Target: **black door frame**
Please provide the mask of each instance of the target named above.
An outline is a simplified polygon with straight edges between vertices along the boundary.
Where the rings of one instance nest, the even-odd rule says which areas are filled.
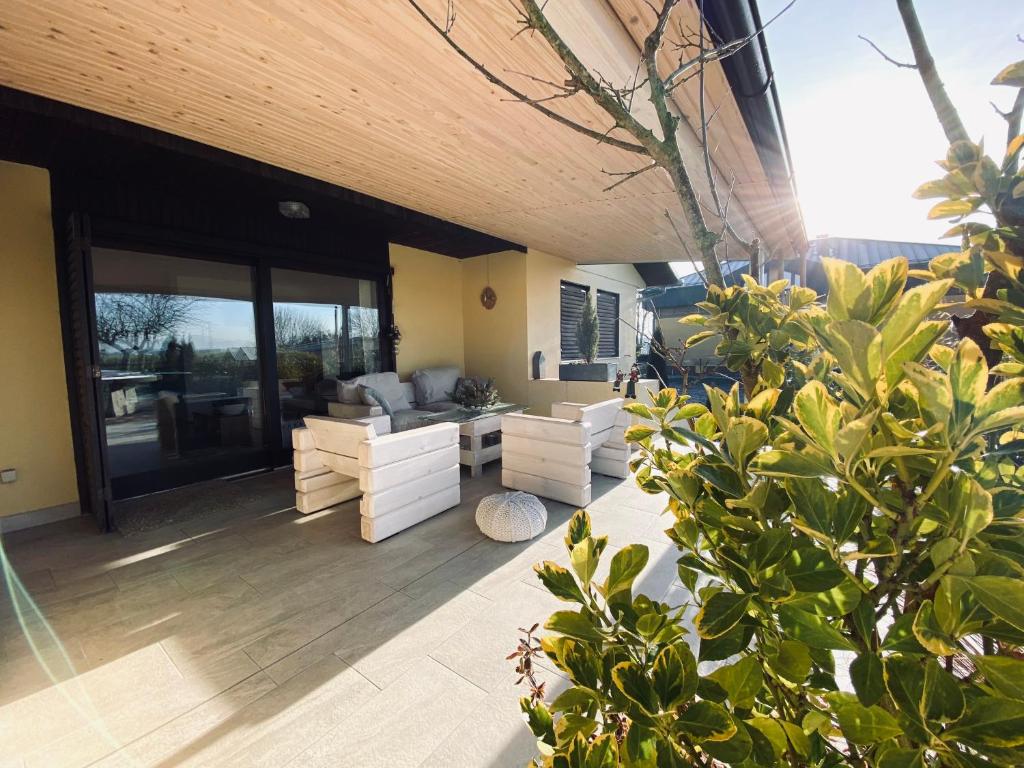
[[[290,464],[292,450],[284,447],[278,391],[277,356],[273,320],[272,268],[279,268],[375,281],[377,292],[382,366],[394,371],[395,355],[389,331],[393,316],[389,275],[341,258],[236,241],[227,241],[110,220],[93,219],[92,233],[82,254],[89,277],[85,302],[90,319],[90,365],[96,366],[98,347],[95,332],[95,308],[92,281],[92,248],[104,248],[244,265],[251,269],[263,420],[262,426],[263,444],[244,454],[216,460],[207,465],[155,470],[114,480],[110,478],[100,388],[68,377],[75,391],[85,386],[92,397],[72,399],[91,404],[92,414],[72,413],[82,435],[77,442],[80,496],[92,500],[97,482],[102,484],[103,507],[94,512],[101,529],[111,530],[110,502],[245,472],[273,469]],[[100,443],[102,481],[87,469],[93,465],[86,454],[95,439]],[[387,241],[374,238],[357,238],[353,247],[388,248]],[[73,370],[72,349],[65,345],[66,364]],[[70,313],[70,304],[61,299],[62,318]],[[72,214],[88,222],[88,215]]]

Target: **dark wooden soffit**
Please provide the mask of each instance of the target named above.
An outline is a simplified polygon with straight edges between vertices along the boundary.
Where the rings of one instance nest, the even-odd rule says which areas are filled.
[[[99,148],[108,151],[112,144],[155,149],[180,155],[184,163],[209,170],[211,166],[225,169],[224,182],[206,173],[201,180],[204,186],[247,179],[245,186],[250,193],[276,196],[292,190],[305,203],[304,196],[330,202],[331,212],[345,211],[362,226],[380,231],[392,242],[459,258],[465,258],[509,250],[525,252],[525,246],[492,236],[348,189],[148,127],[17,90],[0,86],[0,158],[55,169],[84,164],[116,162],[116,157],[89,158],[89,151]],[[314,204],[310,202],[313,218],[317,215]]]
[[[636,263],[633,265],[648,287],[659,286],[666,286],[675,284],[678,280],[670,264],[666,262],[648,262],[644,263]]]

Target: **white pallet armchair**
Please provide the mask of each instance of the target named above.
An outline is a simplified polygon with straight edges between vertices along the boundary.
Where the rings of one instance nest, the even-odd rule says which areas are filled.
[[[591,472],[621,478],[628,477],[630,449],[624,438],[625,429],[632,423],[632,416],[621,409],[625,400],[617,398],[595,404],[559,403],[552,405],[552,417],[511,414],[502,417],[502,485],[580,507],[589,506],[592,491]]]
[[[308,415],[297,441],[312,446],[313,457],[302,457],[323,468],[329,479],[317,480],[320,475],[304,479],[310,487],[338,478],[333,484],[305,491],[298,488],[299,478],[297,473],[297,507],[300,512],[308,513],[360,496],[361,534],[366,541],[376,542],[460,504],[459,435],[457,424],[444,423],[393,434],[378,436],[373,424],[363,421]]]

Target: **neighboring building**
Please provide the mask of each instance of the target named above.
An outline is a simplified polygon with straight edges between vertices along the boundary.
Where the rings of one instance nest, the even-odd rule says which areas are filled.
[[[652,172],[604,194],[603,168],[626,168],[636,158],[555,124],[524,105],[508,103],[444,44],[402,0],[362,3],[304,2],[299,13],[274,6],[239,21],[240,9],[225,3],[101,4],[7,0],[0,13],[0,232],[0,328],[0,467],[17,469],[17,482],[0,485],[0,516],[10,528],[88,511],[105,527],[114,500],[208,478],[289,464],[289,426],[318,402],[314,389],[322,379],[379,367],[406,376],[419,367],[454,363],[467,374],[493,376],[504,398],[539,411],[576,393],[556,379],[558,362],[575,354],[566,335],[575,290],[596,290],[609,335],[602,338],[602,357],[629,369],[638,290],[671,282],[679,245],[664,215],[668,181]],[[805,243],[767,50],[760,39],[710,73],[709,97],[716,105],[716,163],[723,178],[734,177],[733,224],[777,252],[803,252]],[[651,9],[630,2],[549,5],[552,21],[593,68],[609,75],[633,72]],[[556,78],[559,67],[524,36],[509,44],[514,18],[505,0],[461,4],[457,31],[497,71],[539,71]],[[712,23],[722,39],[742,37],[758,23],[754,0],[713,3]],[[599,110],[582,97],[558,103],[568,118],[602,125]],[[678,136],[688,158],[701,168],[701,150],[684,119]],[[676,90],[679,113],[692,114],[693,82]],[[530,359],[539,350],[547,360],[546,378],[530,379]],[[291,311],[295,332],[274,325],[279,310]],[[696,20],[694,8],[680,6],[680,30]],[[480,293],[488,285],[497,296],[493,310],[483,307]],[[327,338],[306,348],[302,338]]]
[[[956,249],[956,245],[889,241],[859,238],[821,237],[811,242],[804,258],[796,258],[785,261],[781,273],[776,264],[773,276],[781,276],[796,284],[801,284],[801,269],[807,284],[821,295],[827,292],[827,284],[821,262],[822,256],[848,261],[866,271],[881,262],[899,256],[907,257],[910,269],[927,269],[928,262],[936,256]],[[675,349],[681,348],[684,340],[697,331],[699,326],[679,323],[681,318],[700,311],[696,304],[705,298],[706,288],[700,276],[695,273],[681,278],[675,285],[647,288],[642,293],[642,310],[659,318],[666,345]],[[718,343],[717,339],[707,339],[685,351],[685,363],[700,368],[720,362],[714,351]],[[727,264],[726,283],[741,282],[740,276],[749,272],[748,263]]]

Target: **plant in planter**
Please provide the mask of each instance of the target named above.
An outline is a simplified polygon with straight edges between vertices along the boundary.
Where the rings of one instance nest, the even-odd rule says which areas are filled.
[[[559,378],[563,380],[594,381],[612,381],[617,367],[615,363],[596,363],[600,339],[600,324],[593,293],[588,291],[584,302],[580,318],[577,322],[576,331],[577,346],[584,362],[562,364],[559,368]]]
[[[481,409],[495,405],[500,402],[499,394],[492,378],[484,380],[471,377],[458,379],[455,390],[448,394],[451,400],[466,408]]]
[[[1024,764],[1024,224],[1006,215],[1024,195],[1024,175],[1016,169],[1022,136],[997,164],[971,142],[954,143],[944,163],[947,177],[918,191],[944,198],[931,210],[934,218],[956,216],[962,250],[937,257],[909,290],[907,260],[894,258],[865,273],[847,262],[822,260],[830,288],[824,307],[803,289],[754,282],[708,292],[705,327],[726,339],[731,368],[743,374],[746,396],[709,387],[707,408],[663,389],[649,406],[633,403],[626,408],[646,421],[627,433],[641,451],[632,465],[642,490],[666,496],[670,539],[679,547],[678,577],[692,597],[685,605],[670,605],[634,592],[633,585],[648,561],[647,547],[632,543],[612,554],[606,579],[594,580],[608,540],[593,533],[587,513],[577,512],[567,529],[568,568],[549,561],[535,567],[546,588],[570,606],[549,617],[539,651],[529,639],[522,653],[545,654],[572,684],[548,705],[535,695],[521,702],[546,766],[878,766],[884,768],[1007,766]],[[972,323],[957,322],[960,339],[950,342],[950,294],[960,307],[985,313]],[[995,225],[961,221],[965,213],[992,211]],[[702,675],[699,662],[719,663]]]

